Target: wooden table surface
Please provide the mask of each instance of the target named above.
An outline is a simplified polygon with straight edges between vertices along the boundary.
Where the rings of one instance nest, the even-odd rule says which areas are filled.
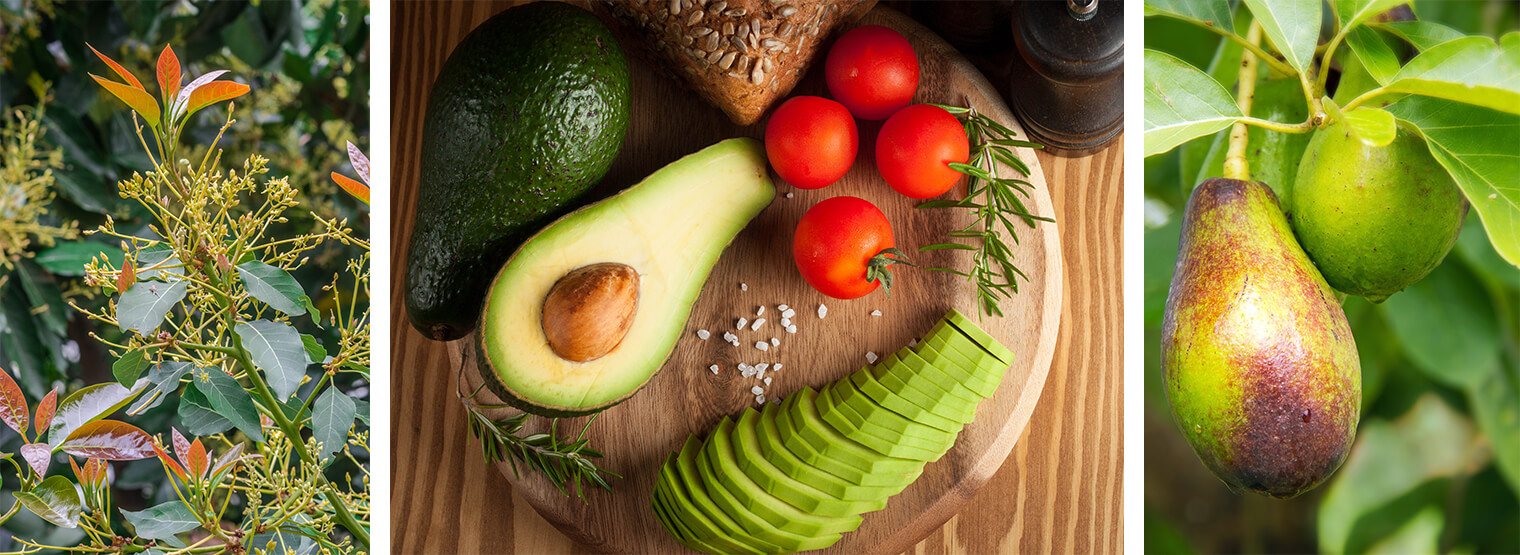
[[[1122,231],[1122,136],[1107,149],[1079,159],[1039,154],[1060,223],[1065,275],[1062,326],[1046,388],[1027,429],[1001,470],[950,520],[915,547],[914,552],[969,552],[1110,553],[1122,549]],[[445,345],[425,339],[410,326],[403,311],[403,267],[415,209],[421,122],[427,90],[451,47],[480,22],[514,2],[456,4],[396,3],[393,13],[393,207],[393,329],[398,335],[393,343],[392,512],[393,550],[398,553],[564,553],[589,551],[565,538],[513,492],[507,481],[482,459],[479,444],[468,436],[463,412],[454,395],[455,377]]]

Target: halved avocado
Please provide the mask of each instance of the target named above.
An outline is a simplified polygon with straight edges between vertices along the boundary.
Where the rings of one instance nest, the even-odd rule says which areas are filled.
[[[898,487],[915,479],[923,470],[923,462],[883,455],[841,434],[819,417],[816,406],[817,392],[809,388],[804,388],[786,399],[777,421],[782,443],[802,460],[859,485]]]
[[[689,436],[678,456],[675,476],[683,487],[679,491],[684,492],[691,508],[713,525],[708,543],[727,551],[751,553],[776,553],[784,551],[780,546],[748,535],[743,527],[715,503],[709,488],[699,472],[699,458],[703,444],[693,436]]]
[[[868,396],[878,404],[908,419],[951,433],[958,433],[965,422],[957,420],[953,415],[942,415],[929,408],[923,407],[902,396],[898,395],[876,381],[868,367],[852,373],[849,377],[855,388]],[[945,406],[942,404],[935,407]]]
[[[721,469],[717,443],[713,440],[732,433],[732,421],[726,417],[697,454],[696,467],[713,501],[742,527],[744,535],[757,540],[775,544],[787,553],[823,548],[835,543],[842,536],[838,533],[816,536],[803,535],[789,530],[781,530],[761,515],[770,515],[773,507],[759,502],[762,494],[751,482],[748,487],[731,487],[724,484],[734,477]],[[732,472],[742,478],[742,472],[735,467]],[[771,497],[776,503],[786,504]]]
[[[827,517],[854,520],[849,526],[830,531],[837,532],[847,532],[859,527],[861,509],[869,506],[871,502],[850,502],[814,488],[792,477],[778,465],[772,463],[771,457],[761,446],[758,437],[761,432],[759,424],[760,412],[748,407],[733,428],[732,444],[735,457],[739,467],[756,485],[801,511]],[[769,408],[777,407],[770,403]]]
[[[794,481],[769,479],[780,473],[772,467],[767,468],[771,473],[757,473],[767,479],[762,483],[749,477],[751,473],[743,469],[739,452],[749,448],[759,448],[753,441],[753,425],[759,414],[752,409],[746,409],[747,422],[730,422],[720,425],[719,429],[728,431],[720,436],[715,434],[706,447],[721,484],[737,497],[746,502],[745,506],[778,529],[806,536],[815,536],[848,532],[858,528],[861,521],[859,514],[835,507],[837,514],[826,514],[794,504],[790,501],[795,495],[785,497],[772,486],[776,485],[801,486]],[[741,430],[748,430],[747,442],[743,444],[736,442]],[[816,490],[806,497],[819,498],[827,497]],[[750,456],[748,461],[769,465],[756,457]]]
[[[478,334],[479,369],[490,389],[506,402],[531,413],[548,416],[570,416],[601,411],[628,398],[646,384],[667,359],[714,264],[735,235],[774,198],[762,143],[750,138],[729,139],[673,162],[623,192],[564,216],[524,243],[500,270],[487,295]],[[632,269],[624,273],[622,295],[606,306],[626,310],[592,309],[562,317],[559,310],[545,310],[552,289],[574,271],[601,266]],[[556,330],[596,330],[592,332],[567,332],[567,339],[546,332],[546,325]],[[583,308],[573,296],[556,305]],[[566,286],[564,295],[577,295],[583,290]],[[594,343],[600,348],[576,349]]]
[[[856,514],[875,511],[884,507],[888,497],[900,491],[901,487],[864,486],[851,482],[803,461],[782,444],[778,416],[783,410],[780,405],[768,403],[757,422],[756,436],[766,460],[795,480],[834,498],[849,503]]]
[[[927,462],[937,460],[949,446],[930,440],[906,435],[873,425],[868,422],[842,399],[838,389],[843,382],[834,382],[818,393],[818,409],[822,418],[843,434],[881,453],[896,457]]]
[[[968,318],[952,308],[945,318],[947,322],[971,339],[982,348],[1002,362],[1005,366],[1013,364],[1015,356],[1013,352],[993,338]]]

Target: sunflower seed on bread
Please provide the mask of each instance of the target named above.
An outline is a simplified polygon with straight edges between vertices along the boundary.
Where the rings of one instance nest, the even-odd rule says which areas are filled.
[[[723,111],[738,125],[752,125],[789,93],[806,72],[810,63],[821,54],[819,47],[828,36],[862,16],[874,6],[875,0],[728,0],[705,3],[635,0],[617,0],[592,3],[612,23],[617,31],[641,46],[641,50],[667,73],[675,76]],[[703,15],[693,16],[700,8]]]

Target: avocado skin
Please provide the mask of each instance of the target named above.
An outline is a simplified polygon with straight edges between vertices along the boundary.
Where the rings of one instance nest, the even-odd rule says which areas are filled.
[[[1355,137],[1343,121],[1316,131],[1299,166],[1297,180],[1305,186],[1295,191],[1290,201],[1294,215],[1292,224],[1301,244],[1332,287],[1345,293],[1362,296],[1376,304],[1424,278],[1441,263],[1457,241],[1469,204],[1450,174],[1434,159],[1423,139],[1399,125],[1394,141],[1383,147],[1368,146]]]
[[[1177,425],[1205,466],[1234,491],[1247,491],[1282,499],[1294,497],[1321,484],[1342,464],[1354,440],[1361,402],[1360,361],[1347,319],[1332,290],[1295,240],[1271,189],[1258,182],[1215,178],[1204,181],[1191,195],[1183,216],[1182,239],[1162,325],[1161,361],[1164,387]]]
[[[583,203],[586,191],[603,177],[620,150],[629,122],[630,77],[625,57],[611,31],[588,11],[558,2],[542,2],[508,9],[481,24],[454,49],[434,82],[424,122],[419,200],[407,263],[405,304],[413,327],[434,340],[455,340],[474,330],[488,284],[511,253],[537,230]]]

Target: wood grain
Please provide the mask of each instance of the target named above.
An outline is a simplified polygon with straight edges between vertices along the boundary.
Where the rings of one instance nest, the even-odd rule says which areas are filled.
[[[1071,160],[1041,156],[1064,234],[1067,301],[1047,390],[1012,458],[966,509],[913,548],[917,551],[1114,551],[1120,538],[1118,461],[1122,459],[1118,367],[1119,354],[1118,245],[1120,151],[1118,146],[1097,156]],[[574,543],[552,529],[502,478],[480,460],[478,444],[467,442],[463,419],[453,395],[453,376],[447,350],[413,332],[402,314],[396,314],[395,370],[393,512],[395,550],[399,552],[565,552],[601,547]],[[410,233],[416,178],[415,157],[427,87],[452,45],[478,22],[505,8],[505,4],[441,5],[398,4],[394,22],[397,54],[393,69],[397,97],[393,105],[396,142],[394,241],[403,248]],[[642,175],[681,153],[704,145],[694,137],[691,144],[672,145],[666,157],[646,161],[630,175]],[[950,511],[924,519],[924,529],[899,528],[899,536],[918,537],[949,517]],[[871,347],[886,353],[907,340],[886,334]],[[726,408],[685,425],[703,432]],[[889,523],[876,512],[866,522]],[[792,200],[805,207],[812,201],[799,195]],[[786,232],[777,232],[776,242],[789,241]],[[905,282],[900,291],[926,286]],[[652,85],[635,76],[635,88]],[[837,316],[844,305],[830,304]],[[838,375],[854,369],[831,368]],[[893,314],[885,302],[876,307]]]

